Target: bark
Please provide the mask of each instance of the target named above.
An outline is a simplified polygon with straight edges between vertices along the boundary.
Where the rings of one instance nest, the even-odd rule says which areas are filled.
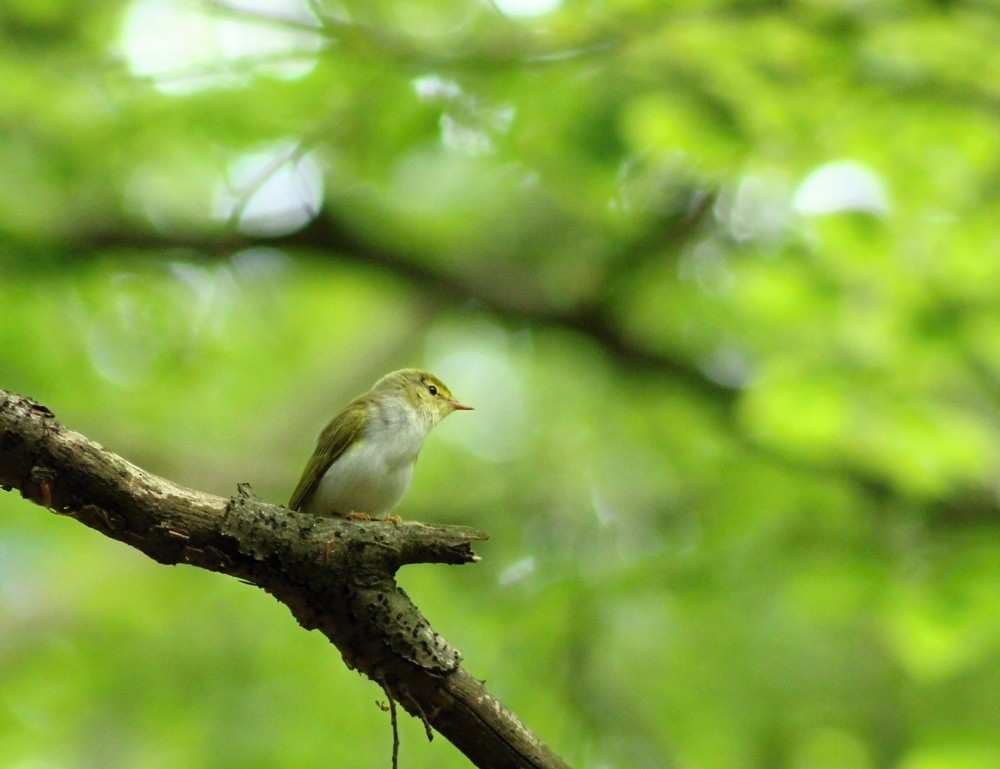
[[[467,564],[478,560],[471,545],[487,536],[467,527],[325,519],[261,502],[244,484],[230,500],[180,486],[147,472],[57,422],[47,407],[0,389],[0,487],[19,490],[23,497],[134,547],[163,565],[183,563],[230,575],[256,585],[287,605],[303,628],[320,630],[339,650],[346,664],[379,683],[405,710],[445,736],[478,767],[564,769],[568,766],[461,666],[461,653],[436,633],[394,579],[402,565],[417,563]]]

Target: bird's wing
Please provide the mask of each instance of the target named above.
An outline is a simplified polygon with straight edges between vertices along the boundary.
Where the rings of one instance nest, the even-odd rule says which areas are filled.
[[[340,457],[348,447],[358,439],[364,420],[365,405],[358,403],[350,403],[339,416],[332,418],[318,438],[316,450],[308,462],[288,504],[288,510],[298,510],[306,499],[311,494],[330,465]],[[351,412],[360,412],[355,419]]]

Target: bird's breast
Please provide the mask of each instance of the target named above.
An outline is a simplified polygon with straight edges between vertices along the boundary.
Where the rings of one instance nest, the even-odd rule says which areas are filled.
[[[318,483],[315,491],[304,507],[306,511],[321,515],[347,515],[353,512],[377,516],[386,513],[396,505],[409,486],[417,456],[422,445],[425,433],[402,429],[390,431],[375,430],[358,440],[331,464]]]

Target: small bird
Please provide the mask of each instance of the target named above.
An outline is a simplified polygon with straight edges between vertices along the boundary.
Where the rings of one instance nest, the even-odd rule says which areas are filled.
[[[417,457],[424,441],[432,428],[451,412],[473,408],[458,401],[440,379],[425,370],[407,368],[383,376],[368,392],[357,397],[330,421],[319,436],[316,447],[290,500],[287,508],[326,517],[348,517],[362,520],[385,515],[397,504],[409,486]],[[389,519],[398,522],[398,518],[391,515]]]

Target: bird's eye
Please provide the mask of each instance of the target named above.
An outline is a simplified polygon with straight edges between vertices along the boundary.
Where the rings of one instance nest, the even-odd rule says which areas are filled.
[[[428,390],[429,392],[432,396],[436,396],[438,393],[438,388],[434,385],[432,384],[428,386]]]

